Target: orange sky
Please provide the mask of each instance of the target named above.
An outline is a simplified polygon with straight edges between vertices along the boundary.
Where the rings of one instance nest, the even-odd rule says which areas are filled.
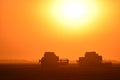
[[[87,51],[95,51],[104,56],[104,59],[109,60],[120,60],[120,1],[118,0],[98,0],[98,2],[102,10],[100,14],[99,12],[99,17],[95,19],[92,23],[89,24],[89,26],[88,30],[81,32],[81,30],[74,31],[67,29],[62,28],[61,29],[62,25],[59,25],[49,12],[46,11],[50,10],[50,8],[51,4],[56,0],[0,0],[0,59],[20,59],[33,60],[37,60],[42,56],[45,51],[55,51],[57,55],[63,58],[76,59],[81,56]]]

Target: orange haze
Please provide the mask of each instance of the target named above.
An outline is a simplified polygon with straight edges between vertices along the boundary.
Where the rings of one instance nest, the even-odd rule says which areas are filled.
[[[87,51],[95,51],[104,56],[104,59],[109,60],[120,60],[120,1],[118,0],[98,0],[99,5],[101,9],[97,18],[91,23],[87,25],[86,29],[81,30],[79,29],[75,31],[75,30],[72,31],[71,29],[63,28],[63,26],[54,19],[49,11],[50,9],[55,0],[0,0],[0,59],[20,59],[33,60],[37,60],[42,57],[44,52],[47,51],[53,51],[59,56],[63,58],[76,59],[81,56]],[[90,0],[93,1],[95,0]]]

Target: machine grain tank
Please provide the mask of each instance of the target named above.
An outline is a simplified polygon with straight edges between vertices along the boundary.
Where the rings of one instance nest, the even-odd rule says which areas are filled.
[[[39,62],[40,62],[42,67],[47,68],[47,67],[50,68],[54,68],[58,66],[59,57],[54,54],[56,53],[52,52],[45,52],[44,56],[43,56]]]
[[[85,57],[79,57],[78,63],[83,66],[94,66],[101,65],[103,61],[102,58],[102,56],[100,56],[95,52],[86,52],[85,55]]]
[[[95,68],[100,67],[111,67],[113,65],[111,64],[113,63],[109,62],[104,63],[103,60],[102,56],[101,56],[95,52],[86,52],[84,57],[79,57],[79,60],[77,61],[81,66],[86,67],[97,67]]]

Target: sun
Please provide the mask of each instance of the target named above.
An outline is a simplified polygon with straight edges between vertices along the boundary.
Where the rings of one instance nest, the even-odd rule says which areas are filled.
[[[64,18],[65,16],[69,19],[73,19],[74,20],[80,17],[82,17],[86,15],[86,13],[88,13],[87,9],[85,5],[86,4],[82,4],[75,1],[69,1],[71,2],[64,3],[62,7],[63,10],[61,10],[63,14]]]
[[[80,26],[82,26],[80,27],[85,26],[93,21],[99,13],[99,7],[95,1],[93,0],[92,1],[88,0],[83,0],[85,1],[81,0],[57,0],[59,1],[55,1],[52,7],[52,10],[51,10],[53,18],[56,20],[54,21],[59,21],[57,22],[63,26],[65,26],[69,28],[79,28]]]

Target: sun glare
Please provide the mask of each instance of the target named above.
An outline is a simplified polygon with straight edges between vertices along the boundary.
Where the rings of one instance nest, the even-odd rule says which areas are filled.
[[[52,11],[52,15],[55,19],[57,21],[63,26],[65,26],[69,28],[74,28],[78,27],[77,28],[88,25],[90,23],[95,19],[99,12],[99,6],[97,6],[97,1],[95,4],[95,1],[91,1],[87,0],[88,1],[84,0],[86,1],[80,0],[60,0],[55,2],[54,3],[54,4],[51,11]]]
[[[78,18],[86,15],[87,11],[86,9],[87,9],[85,5],[83,4],[81,4],[77,2],[73,1],[74,2],[70,2],[64,3],[64,4],[62,8],[64,10],[61,10],[64,16],[65,18],[65,16],[70,19],[73,19],[74,20]]]

